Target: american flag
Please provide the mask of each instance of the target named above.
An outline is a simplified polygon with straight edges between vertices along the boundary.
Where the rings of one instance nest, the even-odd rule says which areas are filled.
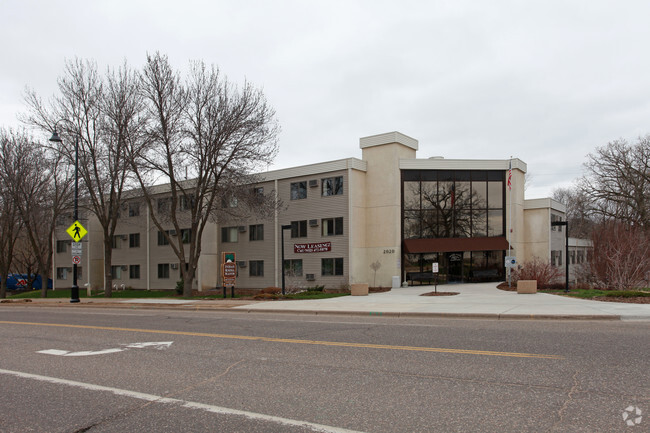
[[[509,169],[507,183],[508,189],[511,190],[512,188],[512,173],[511,160],[509,163]]]

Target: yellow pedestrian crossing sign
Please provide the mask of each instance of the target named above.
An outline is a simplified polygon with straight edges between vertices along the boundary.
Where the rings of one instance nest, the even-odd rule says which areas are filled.
[[[87,231],[81,224],[77,219],[66,231],[75,242],[79,242],[88,232]]]

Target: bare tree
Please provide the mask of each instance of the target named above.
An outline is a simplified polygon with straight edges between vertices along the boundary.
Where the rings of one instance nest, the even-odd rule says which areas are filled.
[[[0,159],[0,178],[24,226],[21,247],[16,256],[23,265],[21,273],[41,275],[43,283],[40,296],[47,297],[47,279],[50,275],[53,249],[52,241],[57,219],[70,203],[72,188],[73,173],[63,162],[61,155],[54,152],[47,152],[43,146],[35,141],[24,132],[7,132],[2,141]]]
[[[218,220],[219,212],[234,207],[222,207],[222,202],[231,202],[234,197],[240,202],[248,201],[246,208],[263,209],[267,198],[254,192],[251,184],[256,181],[248,175],[254,170],[272,161],[276,153],[278,127],[274,111],[267,103],[263,93],[248,83],[239,88],[234,86],[214,68],[199,62],[193,63],[189,74],[184,80],[171,66],[166,56],[157,53],[148,57],[141,78],[140,96],[147,105],[146,149],[132,149],[129,159],[139,182],[153,222],[179,259],[184,295],[190,297],[201,251],[201,238],[207,222]],[[154,186],[163,181],[165,186]],[[174,231],[168,231],[170,224]]]
[[[606,219],[611,218],[648,229],[650,225],[650,135],[638,138],[636,143],[632,144],[622,139],[611,142],[606,146],[598,148],[594,154],[588,155],[588,160],[585,164],[587,173],[581,180],[580,185],[581,189],[590,202],[592,211]]]
[[[553,190],[552,194],[552,198],[566,206],[566,216],[568,223],[569,231],[569,235],[573,237],[585,239],[590,239],[595,223],[590,206],[590,202],[583,190],[576,186],[572,188],[558,188]]]
[[[628,224],[618,221],[608,221],[600,225],[593,233],[594,248],[590,265],[597,284],[607,288],[625,290],[635,287],[644,286],[644,280],[650,271],[650,236],[642,227]]]
[[[139,129],[142,124],[141,105],[138,95],[136,74],[125,64],[116,70],[108,70],[105,76],[99,76],[95,62],[77,60],[68,63],[63,77],[59,79],[59,94],[47,109],[32,91],[26,97],[31,112],[25,120],[30,124],[51,132],[58,127],[64,140],[56,146],[55,150],[65,157],[68,164],[75,165],[75,143],[78,143],[80,191],[82,205],[96,216],[102,229],[104,253],[104,289],[106,298],[112,296],[112,241],[119,215],[123,192],[128,185],[131,166],[126,157],[127,146],[136,148],[139,137]]]

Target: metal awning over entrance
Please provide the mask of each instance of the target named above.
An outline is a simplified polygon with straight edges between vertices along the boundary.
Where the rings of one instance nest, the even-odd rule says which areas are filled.
[[[404,244],[405,252],[410,254],[438,252],[484,251],[502,250],[508,250],[509,245],[505,237],[481,237],[479,238],[438,238],[416,239],[405,239]]]

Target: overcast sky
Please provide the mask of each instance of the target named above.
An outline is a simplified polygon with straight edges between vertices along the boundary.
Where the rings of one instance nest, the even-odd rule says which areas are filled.
[[[281,123],[280,150],[272,169],[360,156],[359,138],[395,130],[419,140],[418,157],[443,156],[447,158],[494,159],[520,158],[527,163],[531,176],[527,198],[548,197],[554,187],[569,186],[581,173],[586,154],[616,138],[635,139],[650,132],[650,2],[645,0],[445,1],[303,1],[88,0],[0,0],[0,35],[3,49],[0,70],[0,127],[19,127],[16,114],[24,110],[23,97],[26,86],[48,99],[54,93],[66,59],[95,59],[101,69],[127,61],[132,67],[142,67],[147,53],[162,52],[179,68],[185,68],[191,59],[217,65],[230,80],[241,84],[245,79],[263,88]]]

